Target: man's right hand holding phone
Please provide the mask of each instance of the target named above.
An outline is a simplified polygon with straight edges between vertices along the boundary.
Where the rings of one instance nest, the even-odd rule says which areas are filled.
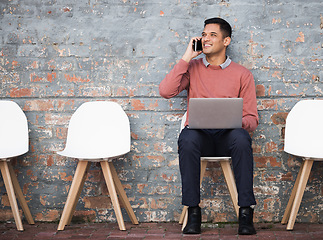
[[[187,48],[185,53],[184,54],[182,58],[183,60],[189,63],[192,59],[196,57],[202,53],[202,50],[198,51],[193,51],[196,49],[195,46],[193,50],[193,42],[197,43],[197,41],[201,41],[201,37],[192,37],[190,41]]]

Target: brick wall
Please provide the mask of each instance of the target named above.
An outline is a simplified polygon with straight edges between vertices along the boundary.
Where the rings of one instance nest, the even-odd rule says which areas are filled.
[[[58,221],[63,208],[76,166],[76,161],[59,156],[55,152],[64,148],[68,122],[73,112],[84,102],[96,100],[112,100],[121,104],[128,115],[131,123],[132,141],[132,151],[122,160],[114,163],[139,221],[176,221],[181,211],[181,186],[178,166],[177,139],[181,116],[186,109],[185,92],[170,100],[162,99],[157,92],[159,83],[181,57],[191,36],[200,36],[205,18],[219,16],[228,20],[234,28],[233,39],[228,52],[233,60],[247,67],[254,74],[257,91],[260,125],[253,134],[253,141],[255,161],[255,191],[258,204],[256,210],[256,221],[280,221],[285,208],[300,165],[300,160],[283,152],[283,135],[286,115],[298,100],[309,98],[323,98],[322,46],[323,10],[321,0],[301,1],[297,0],[237,1],[221,0],[211,1],[166,0],[162,1],[104,0],[41,0],[2,0],[0,4],[0,99],[9,99],[18,103],[27,115],[30,131],[30,152],[12,161],[34,218],[38,221]],[[100,168],[96,163],[92,165],[77,207],[75,218],[90,221],[116,221]],[[237,221],[219,166],[214,164],[207,171],[207,176],[202,187],[203,220],[211,221]],[[315,163],[300,209],[299,222],[323,222],[322,202],[323,196],[322,163]],[[0,220],[12,219],[11,212],[2,179],[0,183]]]

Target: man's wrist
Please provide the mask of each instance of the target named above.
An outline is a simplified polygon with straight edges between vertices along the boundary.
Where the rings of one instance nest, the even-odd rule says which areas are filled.
[[[183,60],[188,63],[193,59],[189,57],[188,57],[184,55],[183,54],[182,60]]]

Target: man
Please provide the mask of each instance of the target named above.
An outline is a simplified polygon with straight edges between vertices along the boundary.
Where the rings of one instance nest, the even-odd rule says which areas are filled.
[[[239,216],[239,234],[248,235],[256,233],[253,223],[253,207],[256,203],[253,191],[253,157],[251,137],[248,132],[254,131],[258,125],[258,118],[256,98],[254,79],[250,71],[236,63],[226,56],[226,51],[231,41],[232,30],[230,24],[221,18],[212,18],[205,21],[204,30],[201,37],[195,37],[191,39],[185,53],[182,58],[166,76],[159,86],[160,95],[166,98],[174,97],[186,88],[188,104],[190,98],[243,98],[243,109],[242,128],[234,129],[189,129],[189,111],[185,126],[178,139],[179,153],[179,162],[182,181],[182,204],[188,206],[188,222],[183,231],[184,234],[199,234],[201,230],[200,187],[200,156],[231,156],[238,194]],[[202,40],[202,51],[193,51],[193,41]],[[203,52],[205,56],[203,58],[193,59]]]

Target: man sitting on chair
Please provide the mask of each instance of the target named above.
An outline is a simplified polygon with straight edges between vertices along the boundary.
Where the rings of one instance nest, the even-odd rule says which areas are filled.
[[[200,187],[200,156],[231,156],[238,194],[239,216],[239,234],[250,235],[256,233],[253,223],[253,207],[256,203],[253,191],[253,158],[252,141],[248,132],[254,131],[258,125],[258,118],[256,96],[254,80],[251,72],[242,66],[232,61],[226,54],[226,50],[231,41],[232,30],[230,24],[221,18],[212,18],[205,21],[202,37],[195,37],[191,39],[185,53],[182,58],[166,76],[160,84],[159,91],[161,96],[168,99],[177,95],[183,90],[187,90],[187,99],[189,104],[189,98],[243,98],[243,109],[242,128],[232,129],[189,129],[189,112],[184,128],[180,134],[178,141],[179,151],[179,162],[182,181],[182,204],[188,206],[188,222],[183,231],[184,234],[199,234],[201,230]],[[193,41],[202,40],[202,51],[193,51]],[[193,59],[202,53],[206,56],[202,58]]]

